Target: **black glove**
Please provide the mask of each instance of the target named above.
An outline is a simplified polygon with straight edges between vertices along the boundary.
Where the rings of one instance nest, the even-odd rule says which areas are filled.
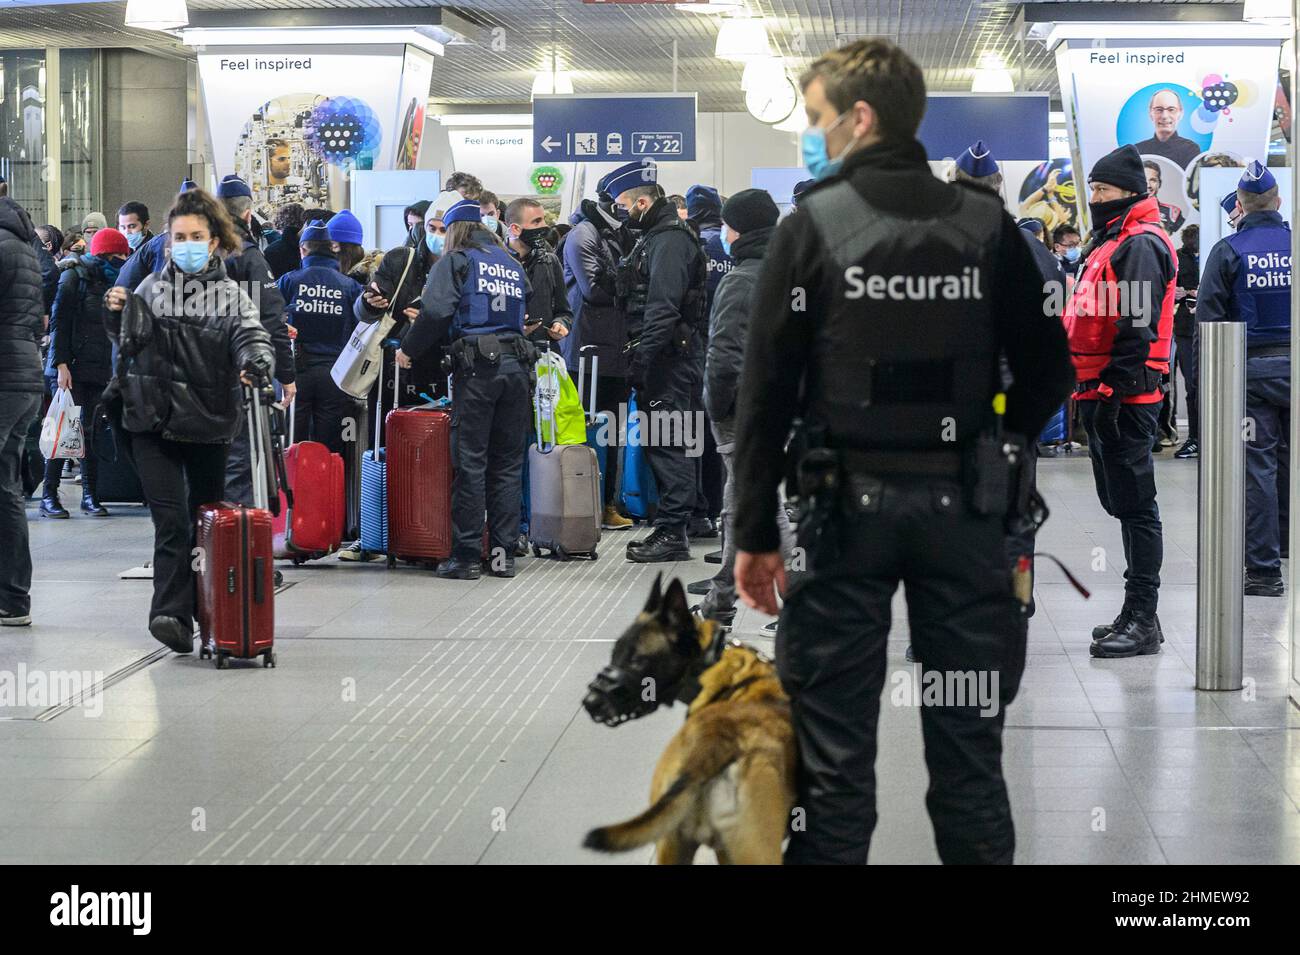
[[[1094,425],[1098,434],[1105,442],[1116,442],[1120,439],[1119,415],[1122,404],[1121,396],[1116,393],[1107,398],[1103,397],[1099,400],[1094,419]]]
[[[628,380],[631,387],[639,392],[643,392],[645,388],[646,376],[645,369],[634,363],[629,367],[628,374]]]

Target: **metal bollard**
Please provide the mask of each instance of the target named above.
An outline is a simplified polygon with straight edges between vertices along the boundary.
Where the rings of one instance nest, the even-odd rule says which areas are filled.
[[[1199,464],[1196,687],[1200,690],[1236,690],[1242,687],[1245,450],[1242,429],[1245,416],[1245,324],[1238,322],[1204,322],[1198,325],[1201,435]]]

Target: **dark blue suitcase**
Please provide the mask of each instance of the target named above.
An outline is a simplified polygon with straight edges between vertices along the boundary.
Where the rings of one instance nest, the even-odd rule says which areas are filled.
[[[1039,438],[1039,444],[1057,444],[1065,441],[1067,434],[1067,415],[1068,401],[1053,416],[1044,428]]]
[[[634,519],[652,520],[657,506],[657,487],[645,448],[641,444],[641,436],[637,417],[636,395],[634,391],[628,402],[627,431],[623,448],[623,465],[620,501],[626,514]]]

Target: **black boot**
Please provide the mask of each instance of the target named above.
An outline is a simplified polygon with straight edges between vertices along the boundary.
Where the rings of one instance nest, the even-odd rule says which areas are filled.
[[[40,506],[41,517],[61,519],[66,519],[70,517],[69,513],[61,504],[57,492],[43,496]]]
[[[1124,606],[1112,623],[1097,626],[1092,629],[1091,635],[1094,642],[1104,638],[1113,631],[1121,628],[1128,619],[1129,613],[1127,606]]]
[[[1244,594],[1252,596],[1279,597],[1284,596],[1284,584],[1280,575],[1274,576],[1248,570],[1245,575],[1244,588]]]
[[[81,506],[81,511],[89,516],[96,517],[106,517],[110,515],[107,509],[97,502],[92,495],[83,491]]]
[[[688,594],[700,596],[705,596],[711,591],[713,582],[712,577],[704,580],[690,583],[687,587]]]
[[[187,654],[193,651],[193,628],[178,618],[170,616],[157,616],[150,621],[149,628],[154,638],[176,652],[182,654]]]
[[[1122,658],[1159,653],[1163,637],[1155,614],[1132,610],[1121,625],[1107,635],[1090,646],[1090,652],[1093,657],[1104,658]]]
[[[441,562],[435,570],[436,576],[445,579],[478,580],[481,575],[481,564],[476,561],[466,561],[451,557]]]
[[[719,531],[714,521],[707,516],[694,517],[687,525],[686,536],[691,540],[715,538],[719,537]]]
[[[641,541],[628,543],[626,553],[627,559],[635,562],[646,563],[681,561],[689,560],[691,556],[684,527],[678,526],[674,528],[667,525],[658,525],[648,537]]]

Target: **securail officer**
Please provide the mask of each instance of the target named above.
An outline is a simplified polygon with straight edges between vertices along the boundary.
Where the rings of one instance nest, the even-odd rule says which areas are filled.
[[[453,368],[452,452],[455,469],[452,491],[453,552],[436,570],[438,577],[471,580],[480,578],[485,509],[490,537],[489,572],[498,577],[515,576],[514,555],[521,517],[523,452],[531,408],[531,370],[536,358],[535,348],[522,337],[529,286],[523,267],[482,223],[478,199],[464,199],[451,206],[441,219],[447,230],[443,254],[433,266],[422,295],[420,319],[413,323],[395,357],[402,369],[450,339]]]
[[[892,598],[901,582],[906,589],[911,637],[926,671],[952,685],[954,675],[986,689],[921,707],[921,719],[930,783],[926,802],[944,863],[1011,863],[1015,836],[1000,760],[1004,708],[1015,696],[1024,667],[1027,598],[1015,585],[1004,552],[1017,441],[1036,434],[1068,395],[1073,381],[1063,325],[1046,311],[1041,279],[1022,235],[996,195],[933,177],[916,135],[927,97],[919,66],[892,42],[868,38],[816,59],[801,79],[810,126],[801,141],[808,169],[821,182],[801,196],[797,210],[779,225],[758,280],[737,410],[737,578],[742,598],[764,612],[777,613],[777,588],[785,594],[776,644],[777,666],[791,701],[801,763],[798,804],[807,811],[786,852],[786,862],[864,864],[876,820],[874,767],[880,695],[885,681]],[[774,514],[788,454],[805,511],[797,532],[806,563],[786,579]],[[1014,382],[1001,394],[998,355],[1005,354]],[[787,438],[795,418],[802,422],[787,453]]]

